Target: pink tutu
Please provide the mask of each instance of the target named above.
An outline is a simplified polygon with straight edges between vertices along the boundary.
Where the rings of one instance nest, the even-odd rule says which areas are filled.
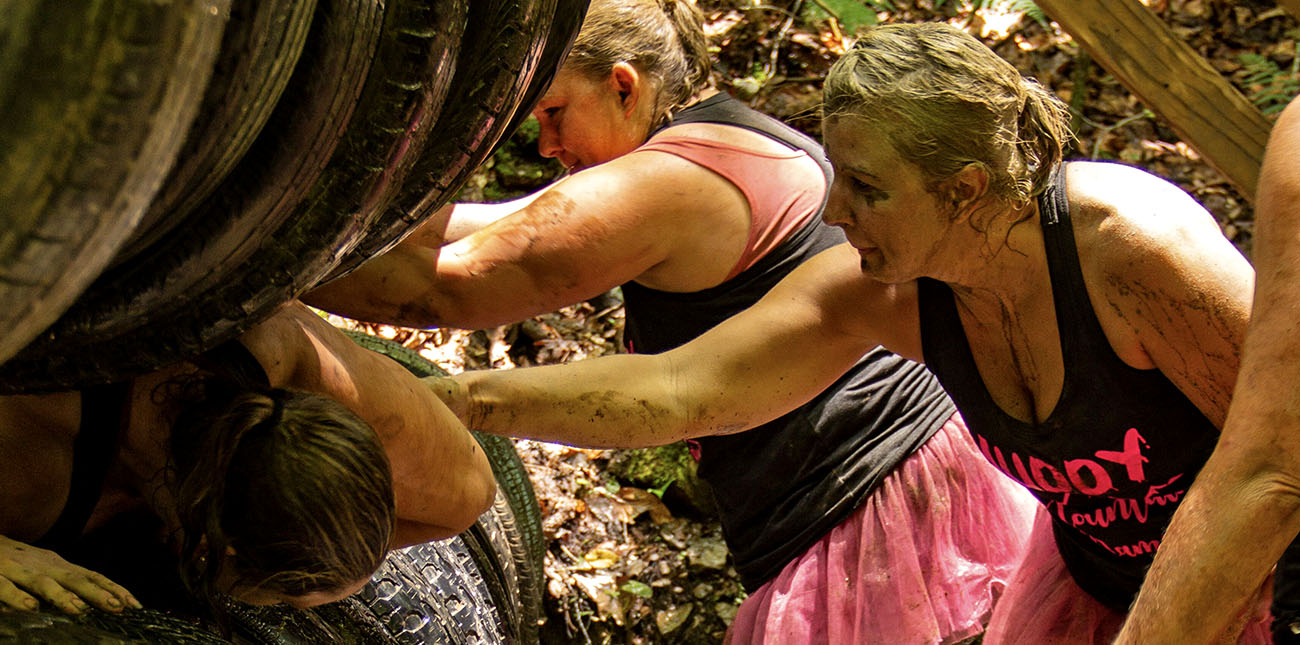
[[[960,416],[955,414],[929,441],[892,471],[859,509],[752,594],[740,607],[727,636],[730,644],[954,643],[980,633],[1005,585],[1021,559],[1037,503],[1029,493],[993,468],[978,452]]]
[[[1109,645],[1120,630],[1126,616],[1099,603],[1075,584],[1058,552],[1052,533],[1050,518],[1045,510],[1039,510],[1023,563],[1009,584],[991,619],[982,645],[1019,645],[1025,643],[1048,645]],[[1265,645],[1271,643],[1269,606],[1271,597],[1266,592],[1258,601],[1238,642],[1242,645]]]

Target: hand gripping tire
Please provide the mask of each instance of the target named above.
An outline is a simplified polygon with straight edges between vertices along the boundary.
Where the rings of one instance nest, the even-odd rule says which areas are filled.
[[[418,0],[319,0],[310,37],[290,84],[258,140],[214,195],[146,252],[100,277],[43,339],[0,368],[0,390],[19,391],[70,389],[149,370],[203,351],[255,324],[320,278],[355,243],[392,198],[424,144],[441,109],[461,37],[468,0],[429,3]]]
[[[0,361],[7,360],[55,320],[92,281],[135,227],[173,162],[196,112],[215,60],[230,0],[109,0],[91,3],[54,0],[11,0],[0,11],[0,141],[0,300]]]

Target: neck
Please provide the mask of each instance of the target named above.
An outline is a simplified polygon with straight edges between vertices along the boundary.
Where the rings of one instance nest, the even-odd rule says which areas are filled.
[[[954,251],[946,261],[936,263],[940,268],[932,277],[948,284],[960,299],[977,301],[992,300],[1003,302],[1020,300],[1039,289],[1045,256],[1036,200],[1022,207],[996,209],[991,203],[978,206],[955,222],[951,230],[952,239],[944,246]]]
[[[172,401],[156,402],[153,395],[158,386],[187,369],[173,367],[140,377],[133,385],[130,420],[121,448],[120,457],[122,465],[128,475],[125,485],[132,489],[126,492],[137,496],[172,529],[177,525],[171,467],[169,462],[172,421],[178,411]]]

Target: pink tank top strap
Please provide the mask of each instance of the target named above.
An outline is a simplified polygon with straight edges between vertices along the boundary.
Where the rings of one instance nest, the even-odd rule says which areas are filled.
[[[708,139],[667,134],[658,136],[640,147],[637,151],[658,151],[684,158],[711,170],[734,184],[746,198],[751,212],[750,230],[746,247],[740,259],[727,276],[728,281],[750,267],[818,213],[822,207],[827,189],[825,177],[817,163],[801,149],[775,153],[750,149]]]

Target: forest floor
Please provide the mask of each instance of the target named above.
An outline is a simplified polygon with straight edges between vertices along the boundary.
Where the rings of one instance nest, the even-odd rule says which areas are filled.
[[[1067,157],[1116,160],[1140,166],[1181,185],[1214,215],[1230,239],[1249,255],[1253,213],[1247,200],[1088,56],[1056,24],[1044,21],[1031,2],[975,0],[771,0],[761,5],[751,0],[698,0],[707,15],[719,87],[817,137],[820,81],[861,24],[876,21],[947,21],[970,30],[1025,73],[1046,85],[1073,106],[1077,144]],[[548,544],[545,643],[718,643],[745,594],[727,555],[719,527],[704,505],[674,493],[690,487],[689,472],[637,476],[625,467],[629,456],[623,451],[587,450],[522,440],[516,444],[531,474],[541,505]],[[1271,115],[1300,87],[1296,74],[1298,23],[1269,0],[1143,0],[1244,94]],[[617,352],[623,321],[618,291],[514,325],[472,332],[446,329],[422,331],[372,325],[370,330],[412,347],[451,372],[567,362]],[[461,195],[463,201],[495,200],[530,191],[558,176],[561,168],[538,158],[526,127],[486,163]]]

